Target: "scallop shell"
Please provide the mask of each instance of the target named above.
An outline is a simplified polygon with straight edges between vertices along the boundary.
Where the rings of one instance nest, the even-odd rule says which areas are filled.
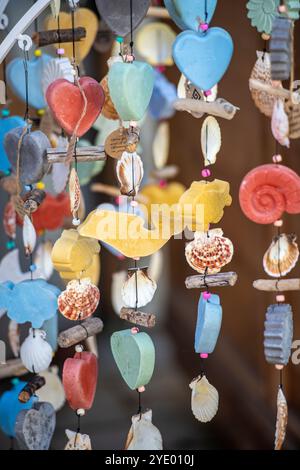
[[[205,166],[206,166],[216,163],[216,157],[221,147],[221,132],[220,127],[217,120],[212,116],[208,116],[204,121],[202,125],[201,132],[201,145],[202,151],[204,158]]]
[[[279,387],[277,398],[277,413],[276,426],[275,439],[274,450],[281,450],[283,444],[285,439],[287,423],[288,421],[288,408],[286,399],[284,395],[281,387]]]
[[[63,79],[67,80],[72,83],[74,83],[74,70],[71,63],[69,59],[65,57],[61,58],[54,58],[48,62],[46,66],[43,67],[42,78],[42,89],[45,96],[48,86],[58,79]]]
[[[139,28],[136,35],[135,42],[136,49],[144,60],[154,66],[169,66],[173,65],[172,50],[172,46],[176,36],[173,30],[166,23],[155,21],[146,24]]]
[[[40,373],[41,376],[44,377],[46,382],[44,386],[35,392],[41,402],[49,402],[54,407],[55,411],[60,410],[64,405],[66,400],[65,395],[64,388],[61,380],[58,374],[58,368],[55,364],[47,370]]]
[[[23,364],[30,372],[37,373],[47,370],[52,360],[53,354],[52,348],[46,340],[46,334],[44,330],[30,328],[28,336],[23,343],[20,349],[20,356]]]
[[[118,179],[121,185],[120,190],[121,194],[131,196],[135,196],[138,192],[141,181],[143,177],[143,164],[141,159],[136,152],[131,153],[123,152],[121,159],[117,163],[116,171]]]
[[[152,149],[153,153],[153,157],[156,168],[159,169],[163,168],[166,164],[168,159],[169,152],[170,138],[170,127],[168,122],[164,121],[159,124],[154,137]]]
[[[52,250],[53,246],[51,242],[50,241],[46,241],[46,242],[40,244],[37,249],[34,258],[34,263],[37,267],[39,273],[39,277],[41,277],[47,280],[50,278],[53,272],[53,265],[51,257]]]
[[[152,410],[148,409],[146,412],[132,416],[132,424],[128,434],[125,446],[125,450],[162,450],[163,446],[162,437],[160,432],[157,427],[152,424]]]
[[[92,315],[97,308],[100,298],[100,293],[98,288],[91,283],[90,279],[85,278],[80,280],[73,280],[68,283],[65,291],[60,294],[58,298],[58,307],[63,316],[71,320],[82,320]]]
[[[122,287],[127,277],[127,273],[124,269],[123,271],[113,273],[112,275],[111,296],[111,301],[113,308],[115,312],[118,316],[120,315],[120,311],[123,306],[123,302],[121,293]]]
[[[87,434],[82,434],[78,432],[73,431],[66,429],[65,432],[68,439],[68,442],[65,447],[64,450],[69,450],[67,451],[75,450],[77,451],[92,450],[90,438]]]
[[[70,207],[71,212],[74,218],[77,218],[77,214],[80,206],[80,195],[81,197],[80,184],[79,179],[76,171],[75,168],[72,168],[70,174],[69,185]]]
[[[109,91],[108,82],[108,77],[107,75],[101,80],[100,84],[102,87],[104,91],[105,97],[104,105],[103,105],[101,113],[104,117],[108,119],[115,120],[119,119],[119,117],[114,105],[111,99]]]
[[[4,230],[6,234],[9,238],[14,239],[16,238],[16,213],[14,204],[12,200],[9,200],[5,206],[3,217],[3,222]]]
[[[35,247],[36,243],[36,232],[34,227],[28,215],[24,215],[23,232],[23,240],[26,256],[30,255],[33,251]]]
[[[234,250],[231,240],[222,236],[224,232],[220,229],[214,229],[207,232],[195,232],[195,239],[186,245],[185,252],[186,259],[189,265],[195,270],[200,273],[214,274],[219,272],[221,268],[230,262],[232,258]]]
[[[8,334],[9,344],[15,358],[19,356],[20,348],[20,331],[19,324],[13,320],[10,320],[8,327]]]
[[[191,408],[194,415],[196,419],[200,421],[205,423],[211,421],[214,417],[218,411],[219,397],[218,392],[215,387],[210,384],[204,374],[203,377],[199,376],[192,381],[189,386],[192,390],[191,401]]]
[[[147,274],[144,269],[138,269],[137,271],[128,271],[128,279],[124,283],[122,287],[121,294],[126,307],[135,308],[139,308],[144,306],[149,303],[152,299],[156,290],[157,286],[156,282],[149,278]],[[136,288],[137,290],[137,296],[136,293]]]
[[[274,137],[280,144],[289,148],[290,143],[289,138],[289,120],[284,108],[284,103],[282,99],[277,99],[274,104],[272,116],[271,125],[272,132]]]
[[[252,70],[250,78],[258,80],[262,82],[267,85],[272,85],[271,74],[271,69],[270,54],[261,51],[257,51],[257,60]],[[266,116],[271,117],[273,112],[274,104],[277,98],[264,91],[260,91],[253,88],[249,86],[252,97],[257,108]]]
[[[296,240],[297,238],[295,234],[284,234],[274,237],[273,241],[263,257],[263,265],[265,272],[269,275],[273,277],[279,277],[284,276],[290,272],[295,266],[298,260],[299,256],[299,249]]]

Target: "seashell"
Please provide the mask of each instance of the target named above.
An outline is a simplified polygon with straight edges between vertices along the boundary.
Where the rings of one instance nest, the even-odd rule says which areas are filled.
[[[14,204],[12,200],[10,199],[5,206],[4,210],[3,219],[3,224],[4,230],[6,234],[9,238],[14,239],[16,238],[16,213]]]
[[[274,450],[281,450],[283,444],[285,439],[288,419],[288,409],[287,402],[281,387],[279,387],[277,397],[277,411],[276,426],[275,439]]]
[[[30,372],[37,373],[44,371],[48,368],[52,360],[53,352],[51,347],[45,339],[46,338],[46,334],[43,330],[39,329],[30,328],[28,336],[23,343],[20,349],[20,356],[23,364]]]
[[[70,61],[66,56],[61,58],[54,58],[47,63],[43,69],[42,76],[42,89],[45,97],[48,86],[58,79],[63,79],[67,80],[72,83],[74,83],[74,70]]]
[[[70,206],[71,211],[74,218],[77,218],[77,214],[80,206],[81,195],[79,178],[75,169],[76,168],[72,168],[70,174],[69,184]]]
[[[53,272],[53,265],[51,257],[52,250],[53,246],[51,242],[50,241],[46,241],[46,242],[40,244],[37,249],[34,258],[34,263],[37,267],[39,273],[39,277],[41,277],[44,279],[48,280],[51,276]]]
[[[231,240],[222,236],[224,232],[220,229],[214,229],[207,232],[195,232],[195,239],[186,245],[185,252],[186,259],[189,265],[195,270],[200,273],[214,274],[219,272],[221,268],[230,262],[232,258],[234,250]]]
[[[58,298],[58,308],[62,315],[71,320],[82,320],[92,315],[97,308],[100,298],[100,293],[98,288],[92,284],[89,278],[85,278],[80,280],[73,280],[68,283],[65,291],[62,292]]]
[[[30,219],[27,214],[24,216],[23,231],[23,240],[25,251],[26,256],[29,256],[33,251],[35,247],[36,243],[36,232],[34,227]]]
[[[152,410],[150,409],[146,411],[146,412],[132,416],[132,424],[128,434],[125,446],[125,450],[162,450],[163,448],[162,437],[160,432],[157,427],[152,424]]]
[[[148,271],[148,276],[156,282],[158,281],[161,275],[163,267],[164,261],[163,254],[162,250],[160,250],[151,255],[149,262]]]
[[[157,286],[156,282],[149,278],[147,274],[144,269],[139,269],[137,270],[133,270],[128,272],[128,279],[124,283],[122,287],[121,294],[126,307],[135,308],[139,308],[144,306],[149,303],[152,299],[156,290]],[[135,294],[137,289],[137,295]]]
[[[169,153],[170,137],[170,127],[168,121],[164,121],[159,124],[154,137],[152,148],[153,153],[153,157],[156,168],[161,169],[166,165],[168,158]]]
[[[113,273],[112,275],[111,296],[111,302],[114,310],[117,315],[119,316],[121,308],[123,307],[123,302],[121,292],[122,287],[127,278],[127,273],[124,269],[123,271]]]
[[[16,321],[12,320],[10,320],[8,327],[8,334],[9,344],[14,355],[14,357],[18,357],[19,356],[20,348],[20,330],[19,325]]]
[[[280,144],[289,148],[290,143],[289,140],[289,122],[288,117],[284,109],[284,101],[278,98],[275,102],[272,115],[271,126],[272,132],[274,137]]]
[[[83,434],[66,429],[65,432],[68,439],[68,442],[65,447],[64,450],[76,450],[81,451],[88,450],[92,450],[90,438],[87,434]]]
[[[204,121],[202,125],[201,132],[201,145],[202,151],[204,158],[205,166],[207,166],[215,163],[217,154],[220,150],[221,146],[221,132],[220,127],[217,120],[212,116],[208,116]]]
[[[63,385],[61,380],[58,374],[58,366],[54,365],[53,366],[39,374],[40,375],[45,378],[46,383],[42,388],[38,389],[35,393],[38,397],[40,401],[44,402],[48,402],[54,407],[55,411],[60,410],[64,405],[66,400]]]
[[[211,421],[214,417],[218,411],[219,397],[218,391],[208,381],[204,374],[203,376],[199,376],[192,381],[189,386],[192,390],[191,403],[191,408],[194,415],[196,419],[200,421],[205,423]]]
[[[59,16],[61,5],[61,0],[52,0],[50,4],[51,9],[51,13],[54,18],[57,18]]]
[[[182,73],[181,75],[177,85],[177,94],[178,98],[183,99],[187,98],[186,97],[186,87],[185,89],[186,78]]]
[[[122,195],[134,196],[137,194],[141,181],[143,177],[143,164],[141,159],[136,152],[131,153],[123,152],[121,159],[117,163],[116,171],[118,179],[121,185],[120,191]]]
[[[119,119],[119,116],[111,99],[109,91],[108,82],[108,77],[107,75],[101,80],[100,84],[104,90],[105,98],[104,104],[101,112],[104,117],[108,119],[115,120]]]
[[[299,254],[299,249],[296,240],[297,238],[295,234],[285,234],[283,233],[278,236],[274,237],[270,246],[264,255],[263,260],[263,265],[265,272],[269,275],[273,277],[279,277],[284,276],[290,272],[295,266],[298,260]]]
[[[288,116],[289,124],[289,138],[292,139],[298,139],[300,136],[300,105],[298,104],[294,104],[290,102],[286,102],[285,106],[285,110]]]
[[[176,38],[176,35],[169,25],[163,22],[153,21],[155,22],[150,22],[142,26],[137,32],[135,42],[136,49],[142,58],[153,66],[169,66],[173,65],[172,48],[173,43]]]
[[[271,69],[270,54],[266,52],[256,51],[257,59],[251,73],[250,78],[258,80],[262,82],[267,85],[272,85],[271,73]],[[260,91],[249,86],[252,98],[256,106],[262,113],[268,117],[272,116],[274,106],[276,99],[276,97],[264,91]]]

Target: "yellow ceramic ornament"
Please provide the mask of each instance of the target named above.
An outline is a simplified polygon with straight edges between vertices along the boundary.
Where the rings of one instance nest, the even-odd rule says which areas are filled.
[[[140,190],[140,194],[143,196],[141,208],[145,211],[149,221],[151,220],[151,208],[152,204],[166,204],[170,206],[174,204],[178,203],[179,199],[185,191],[185,186],[180,183],[176,182],[172,182],[162,187],[157,184],[152,184],[146,185]]]
[[[99,256],[100,248],[98,241],[93,238],[88,238],[81,236],[75,229],[63,230],[61,237],[56,242],[53,247],[51,256],[54,267],[59,273],[62,279],[80,279],[82,276],[91,278],[93,283],[97,285],[100,274],[100,260]]]
[[[141,56],[145,60],[153,66],[169,66],[173,65],[172,48],[173,43],[176,38],[176,34],[167,24],[160,22],[150,22],[140,28],[137,33],[135,42],[136,48]]]
[[[96,15],[90,9],[84,8],[75,9],[74,17],[75,27],[84,27],[86,30],[86,37],[83,39],[75,43],[76,61],[79,63],[87,56],[95,40],[98,29],[98,20]],[[72,20],[71,13],[61,12],[59,15],[60,29],[68,29],[72,28]],[[54,44],[54,48],[62,47],[65,51],[65,56],[71,60],[73,57],[73,48],[72,43],[61,43],[59,47],[58,44]],[[45,21],[45,30],[57,30],[57,19],[52,16],[48,16]]]

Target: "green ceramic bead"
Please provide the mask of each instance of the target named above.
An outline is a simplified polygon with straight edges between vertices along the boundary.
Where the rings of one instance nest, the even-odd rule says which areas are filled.
[[[300,5],[300,1],[298,0],[285,0],[285,4],[287,8],[287,17],[294,21],[299,19]]]
[[[280,3],[280,0],[249,0],[246,6],[248,10],[248,14],[247,15],[250,20],[253,27],[256,27],[259,32],[269,34],[271,33],[273,20],[278,12],[278,7]]]

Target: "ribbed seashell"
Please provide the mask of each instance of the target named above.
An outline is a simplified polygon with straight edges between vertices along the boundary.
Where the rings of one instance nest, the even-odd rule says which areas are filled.
[[[136,152],[131,153],[123,152],[121,159],[117,163],[116,171],[118,179],[121,185],[120,190],[121,194],[130,196],[134,196],[137,194],[144,173],[142,160]]]
[[[119,117],[114,105],[111,99],[109,91],[108,82],[108,77],[107,75],[101,80],[100,84],[102,87],[104,91],[105,95],[105,101],[101,112],[104,117],[108,119],[115,120],[119,119]]]
[[[66,56],[62,58],[54,58],[51,60],[44,66],[42,74],[42,78],[41,82],[44,95],[45,95],[48,87],[53,82],[58,79],[63,79],[67,80],[72,83],[74,83],[74,70],[72,65],[70,61]]]
[[[265,272],[269,275],[273,277],[279,277],[284,276],[290,272],[295,266],[298,260],[299,256],[299,249],[296,240],[297,238],[295,234],[285,234],[283,233],[278,236],[274,237],[272,242],[270,246],[266,252],[263,258],[263,265]]]
[[[112,274],[111,296],[111,302],[114,310],[117,315],[120,315],[120,311],[123,306],[123,302],[121,293],[123,284],[127,278],[127,273],[125,270],[121,270],[123,271],[116,272]]]
[[[14,204],[12,200],[9,200],[5,206],[3,217],[3,222],[4,230],[6,234],[9,238],[15,239],[16,237],[16,213]]]
[[[81,197],[80,184],[79,179],[76,171],[75,168],[72,168],[70,173],[69,184],[70,207],[70,209],[74,218],[76,218],[80,205],[80,195]]]
[[[150,278],[154,280],[156,282],[158,281],[161,275],[163,268],[164,263],[164,259],[162,250],[160,250],[151,255],[149,262],[148,271],[147,271]]]
[[[64,450],[69,450],[67,451],[74,450],[79,451],[92,450],[90,438],[87,434],[82,434],[78,432],[73,431],[66,429],[65,432],[68,439],[68,442],[65,447]]]
[[[208,116],[204,121],[202,125],[201,132],[201,146],[204,159],[205,166],[207,166],[215,163],[217,155],[220,150],[221,146],[221,132],[220,127],[217,120],[212,116]]]
[[[73,280],[68,283],[65,291],[60,294],[58,298],[58,307],[63,316],[71,320],[82,320],[92,315],[97,308],[100,298],[100,293],[98,288],[91,283],[90,279],[85,278],[80,280]]]
[[[25,340],[21,346],[20,351],[20,355],[22,362],[26,368],[30,371],[34,373],[38,373],[48,369],[51,362],[53,356],[53,352],[51,347],[45,339],[47,334],[43,330],[30,328],[28,337]]]
[[[204,273],[207,268],[207,274],[214,274],[219,272],[221,268],[230,262],[232,258],[234,250],[231,240],[222,236],[224,232],[220,229],[214,229],[207,232],[195,232],[195,239],[186,245],[185,252],[186,259],[189,265],[195,270],[200,273]]]
[[[122,287],[121,294],[126,307],[135,308],[139,308],[144,306],[150,302],[153,297],[157,287],[156,282],[149,278],[145,269],[138,269],[137,271],[128,271],[128,279],[124,283]]]
[[[152,424],[152,410],[148,409],[146,412],[132,416],[132,424],[128,434],[125,446],[125,450],[162,450],[163,446],[162,437],[160,432],[157,427]]]
[[[267,85],[272,85],[271,74],[271,69],[270,54],[266,52],[257,51],[257,59],[251,74],[250,78],[258,80]],[[251,87],[251,85],[249,85],[250,91],[255,104],[260,111],[267,116],[270,117],[272,116],[275,100],[276,102],[276,97],[264,91],[261,91]]]
[[[8,327],[8,334],[9,344],[15,358],[19,356],[20,348],[20,330],[19,325],[16,321],[12,320],[10,320]]]
[[[284,109],[284,103],[282,99],[277,99],[274,104],[272,116],[271,125],[272,132],[274,137],[280,144],[289,148],[290,143],[289,140],[289,122],[288,117]]]
[[[200,421],[205,423],[211,421],[214,417],[218,411],[219,397],[218,392],[215,387],[210,384],[204,374],[203,377],[199,376],[192,381],[189,386],[192,390],[191,403],[191,408],[194,415],[196,419]]]
[[[30,219],[27,214],[24,216],[23,227],[23,241],[25,250],[25,254],[28,256],[32,253],[35,247],[36,243],[36,232],[34,227]]]
[[[274,450],[281,450],[283,444],[285,439],[287,423],[288,421],[288,409],[287,402],[281,387],[280,386],[278,390],[277,401],[277,411],[276,426],[275,439]]]

